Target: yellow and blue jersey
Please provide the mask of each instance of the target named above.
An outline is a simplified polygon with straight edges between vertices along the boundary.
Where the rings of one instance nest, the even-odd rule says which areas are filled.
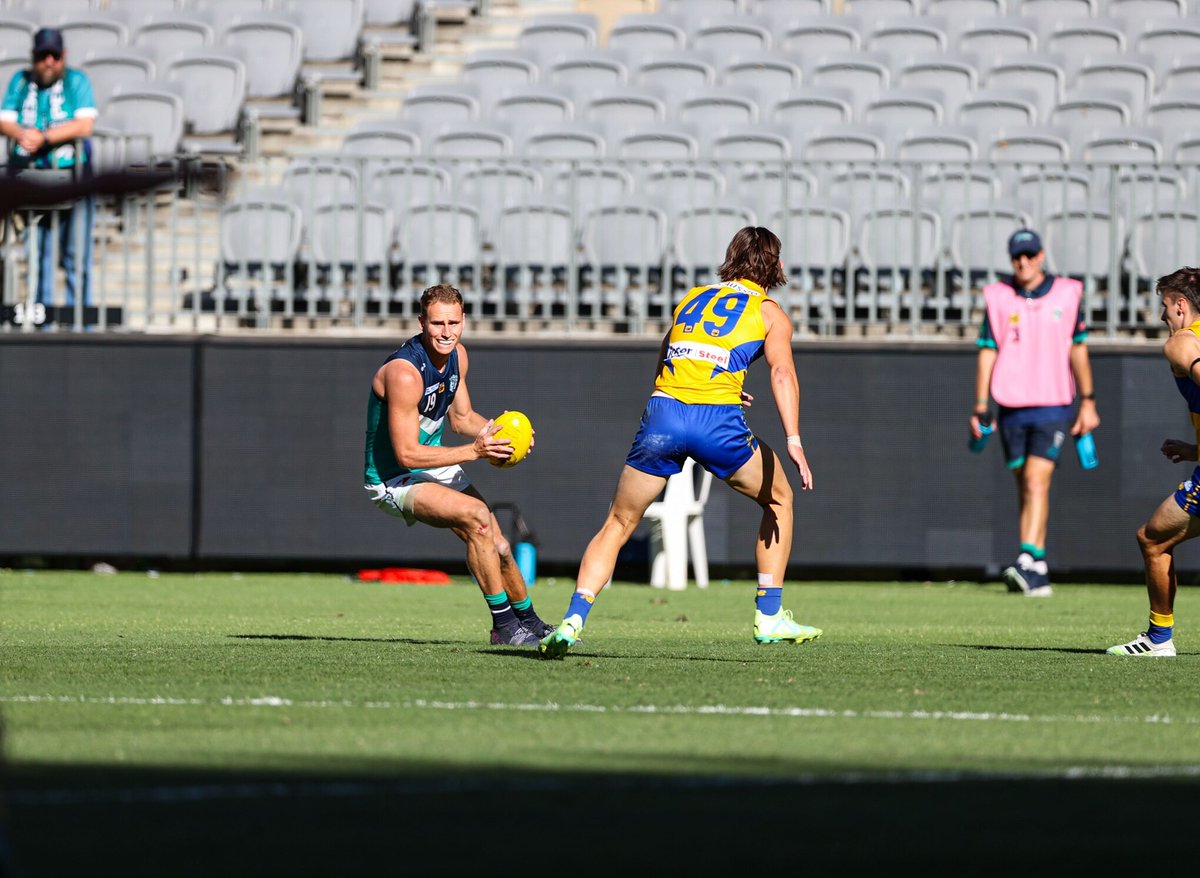
[[[1178,390],[1184,398],[1188,407],[1189,416],[1196,439],[1196,444],[1200,447],[1200,387],[1191,379],[1190,375],[1175,375],[1173,369],[1173,374]],[[1200,319],[1179,331],[1190,332],[1200,337]]]
[[[766,329],[761,312],[762,304],[769,299],[765,291],[751,280],[739,279],[714,285],[693,288],[676,307],[665,356],[655,383],[656,391],[688,404],[740,404],[740,397],[746,373],[751,363],[762,355]]]

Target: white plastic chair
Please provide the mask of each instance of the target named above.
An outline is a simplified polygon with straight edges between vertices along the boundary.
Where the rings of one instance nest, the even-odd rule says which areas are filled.
[[[710,492],[713,474],[703,469],[698,490],[694,479],[695,461],[687,457],[681,472],[668,478],[662,500],[651,503],[642,517],[652,522],[650,541],[651,572],[649,581],[653,587],[674,590],[686,590],[689,556],[696,584],[699,588],[708,588],[708,565],[703,520],[703,512]]]

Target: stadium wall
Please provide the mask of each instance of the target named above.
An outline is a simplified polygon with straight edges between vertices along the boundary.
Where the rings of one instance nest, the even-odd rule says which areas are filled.
[[[376,511],[360,488],[365,404],[371,374],[396,340],[368,338],[38,336],[0,336],[0,559],[73,563],[107,559],[201,567],[353,568],[357,565],[463,567],[461,545],[449,532],[405,525]],[[797,494],[797,528],[791,561],[799,575],[993,575],[1012,559],[1016,541],[1016,496],[996,438],[980,457],[968,453],[966,420],[973,395],[974,347],[963,343],[872,345],[799,341],[795,351],[802,389],[802,432],[814,472],[815,490]],[[516,503],[536,534],[542,570],[571,572],[604,513],[647,395],[658,344],[644,340],[536,340],[481,337],[468,341],[474,366],[469,378],[475,408],[487,414],[511,408],[528,412],[537,430],[537,451],[517,469],[500,470],[478,463],[468,470],[489,501]],[[1157,345],[1113,348],[1092,345],[1100,414],[1099,469],[1085,473],[1069,448],[1055,481],[1049,551],[1056,574],[1135,576],[1140,568],[1134,529],[1188,471],[1165,461],[1157,451],[1163,438],[1190,436],[1188,422]],[[730,575],[750,572],[758,516],[753,503],[717,485],[705,516],[710,562]],[[747,417],[767,443],[784,445],[762,364],[751,370],[748,388],[757,398]],[[622,556],[622,570],[635,577],[647,577],[644,525]]]

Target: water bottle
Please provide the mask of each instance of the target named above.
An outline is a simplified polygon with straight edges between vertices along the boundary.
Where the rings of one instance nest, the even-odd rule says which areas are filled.
[[[534,586],[536,579],[536,546],[530,542],[517,542],[515,546],[515,560],[519,570],[527,586]]]
[[[1075,445],[1077,454],[1081,467],[1086,470],[1095,469],[1098,465],[1098,460],[1095,441],[1091,432],[1081,434],[1075,438]]]
[[[989,438],[994,431],[994,427],[992,424],[992,417],[990,411],[977,415],[982,435],[978,439],[971,435],[969,443],[969,448],[972,453],[981,453],[986,446]]]

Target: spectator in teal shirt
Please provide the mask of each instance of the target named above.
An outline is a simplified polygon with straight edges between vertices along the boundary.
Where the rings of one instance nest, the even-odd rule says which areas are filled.
[[[34,35],[31,67],[17,72],[9,83],[0,108],[0,133],[9,139],[9,173],[27,170],[76,168],[81,173],[87,172],[89,138],[98,113],[90,81],[83,71],[66,67],[66,53],[62,33],[55,28],[43,28]],[[81,266],[84,305],[91,305],[91,267],[94,202],[90,196],[60,213],[58,230],[60,263],[66,275],[66,305],[74,305],[76,292],[76,243],[82,247]],[[44,305],[50,305],[53,280],[51,217],[44,214],[37,222],[39,245],[39,271],[38,300]]]

